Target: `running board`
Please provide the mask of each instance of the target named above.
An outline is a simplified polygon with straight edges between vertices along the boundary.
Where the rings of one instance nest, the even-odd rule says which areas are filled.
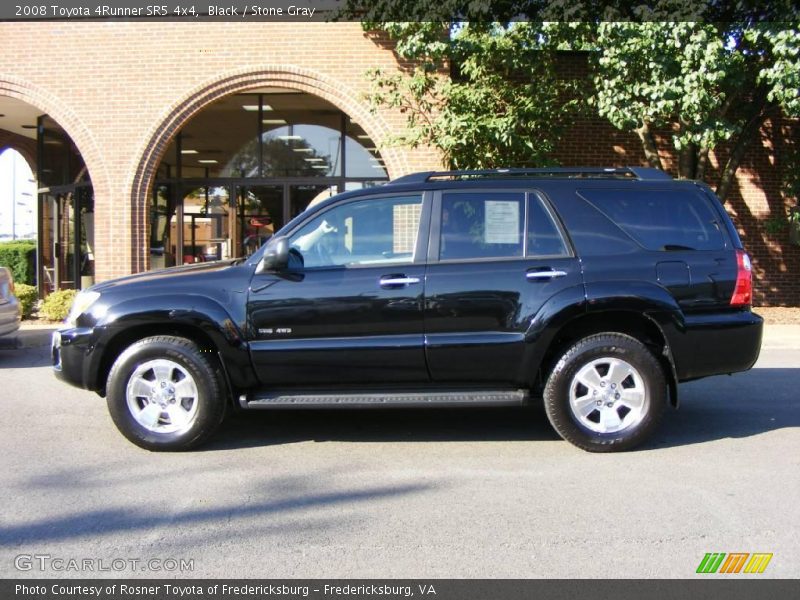
[[[249,409],[320,408],[351,408],[440,407],[463,406],[517,406],[525,403],[528,398],[528,392],[524,390],[460,390],[456,391],[434,391],[353,393],[343,393],[337,394],[302,391],[262,392],[240,395],[239,402],[242,408]]]

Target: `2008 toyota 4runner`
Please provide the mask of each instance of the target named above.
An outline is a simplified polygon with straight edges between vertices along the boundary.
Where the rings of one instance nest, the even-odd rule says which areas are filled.
[[[79,294],[64,327],[54,334],[52,352],[55,371],[63,380],[106,396],[111,416],[121,432],[135,444],[153,450],[183,450],[204,442],[215,432],[228,410],[295,408],[514,405],[542,399],[551,424],[563,438],[585,450],[602,452],[629,449],[651,436],[669,403],[677,406],[678,382],[750,369],[759,355],[763,320],[751,312],[751,267],[734,225],[713,193],[702,183],[674,180],[659,170],[632,167],[619,169],[503,170],[417,173],[379,187],[337,195],[297,216],[250,258],[165,269],[100,283]]]

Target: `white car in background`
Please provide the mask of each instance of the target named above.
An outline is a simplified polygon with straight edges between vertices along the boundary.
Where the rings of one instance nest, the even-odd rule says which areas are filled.
[[[4,336],[16,332],[19,327],[21,316],[21,310],[19,302],[14,293],[14,286],[13,277],[9,269],[5,267],[0,267],[0,336]]]

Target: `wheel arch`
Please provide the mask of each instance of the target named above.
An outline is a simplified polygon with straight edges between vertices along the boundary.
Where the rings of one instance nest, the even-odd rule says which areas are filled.
[[[668,383],[670,402],[674,407],[678,407],[677,378],[676,371],[670,345],[658,318],[654,315],[640,310],[608,309],[592,310],[573,317],[560,326],[554,334],[539,364],[537,380],[543,385],[549,373],[566,350],[579,340],[592,335],[608,332],[628,335],[640,341],[651,350],[661,365]]]

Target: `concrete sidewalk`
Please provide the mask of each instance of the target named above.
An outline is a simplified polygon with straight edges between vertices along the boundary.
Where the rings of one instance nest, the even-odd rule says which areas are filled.
[[[15,336],[7,336],[0,339],[0,348],[26,348],[49,345],[51,334],[58,326],[54,324],[43,324],[32,322],[23,322],[19,330]],[[766,349],[800,349],[800,324],[769,324],[765,325],[762,347]]]

